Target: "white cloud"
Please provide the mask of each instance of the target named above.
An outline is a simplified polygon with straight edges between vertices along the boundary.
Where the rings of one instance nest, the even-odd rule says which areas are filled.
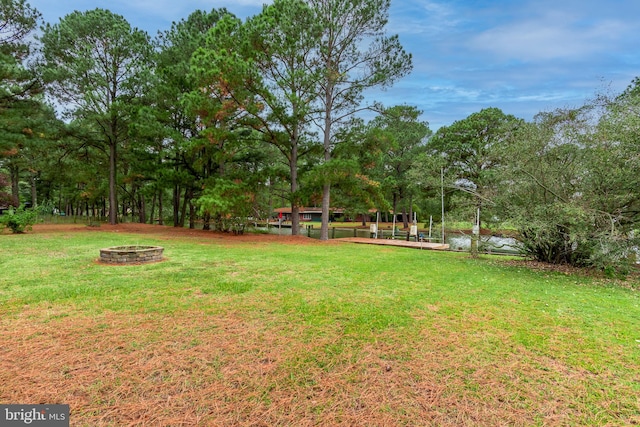
[[[527,62],[532,61],[560,59],[578,59],[606,51],[619,37],[623,37],[628,30],[627,24],[622,22],[609,20],[595,23],[589,26],[553,16],[546,19],[540,19],[511,23],[481,32],[470,41],[470,48],[488,52],[502,59],[513,59]]]
[[[596,91],[602,81],[611,82],[614,90],[623,90],[639,72],[640,62],[637,46],[637,31],[640,26],[640,0],[614,0],[610,2],[590,0],[391,0],[388,33],[399,34],[402,45],[413,54],[414,72],[387,91],[373,91],[372,98],[390,105],[408,103],[424,110],[424,118],[436,127],[453,122],[483,108],[495,106],[519,117],[530,118],[539,111],[569,104],[577,106]],[[73,10],[85,10],[101,7],[122,15],[133,25],[155,35],[157,30],[169,29],[171,22],[185,18],[194,11],[225,7],[231,12],[242,18],[258,13],[266,0],[28,0],[31,4],[43,12],[45,20],[52,23]]]
[[[415,2],[392,2],[390,13],[390,25],[389,30],[394,33],[424,35],[434,37],[447,34],[448,32],[453,31],[462,24],[461,17],[453,6],[448,3],[429,0],[424,0]]]
[[[439,96],[445,96],[450,99],[456,99],[475,100],[479,99],[482,95],[482,91],[475,89],[469,89],[455,86],[455,85],[436,85],[432,86],[425,87],[425,92],[433,95],[437,94]]]

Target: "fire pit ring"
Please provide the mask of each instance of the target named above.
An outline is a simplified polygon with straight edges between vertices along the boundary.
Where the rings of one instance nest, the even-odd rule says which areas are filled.
[[[135,264],[161,261],[163,257],[163,252],[164,248],[159,246],[151,246],[132,245],[128,246],[118,246],[100,249],[100,262],[112,264]]]

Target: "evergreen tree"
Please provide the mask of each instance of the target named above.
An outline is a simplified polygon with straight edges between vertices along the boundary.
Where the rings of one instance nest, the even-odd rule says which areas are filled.
[[[148,35],[144,32],[131,27],[123,17],[101,8],[85,12],[74,12],[61,19],[57,25],[46,24],[41,39],[43,46],[42,72],[52,94],[67,110],[68,115],[91,125],[96,136],[93,140],[109,159],[109,223],[117,224],[118,202],[117,196],[118,184],[117,170],[118,150],[123,149],[129,138],[129,125],[141,98],[148,89],[150,83],[151,47]]]

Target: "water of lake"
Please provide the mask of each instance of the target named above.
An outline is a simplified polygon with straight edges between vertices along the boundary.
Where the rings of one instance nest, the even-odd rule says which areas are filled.
[[[480,236],[479,250],[482,252],[516,254],[520,253],[521,243],[515,239],[510,237],[490,236]],[[353,237],[370,238],[371,234],[368,229],[350,228],[336,228],[332,227],[329,231],[329,239]],[[459,233],[449,233],[446,237],[446,241],[452,250],[466,251],[470,250],[471,240],[471,236]],[[406,232],[398,232],[392,233],[392,230],[380,230],[377,238],[391,238],[406,239]],[[318,224],[318,227],[306,228],[300,228],[300,235],[305,235],[309,237],[319,239],[320,237],[320,228]],[[291,227],[285,227],[281,228],[270,226],[268,232],[274,234],[291,235]],[[267,231],[266,227],[257,227],[256,230]],[[432,242],[439,242],[439,240],[434,238]]]

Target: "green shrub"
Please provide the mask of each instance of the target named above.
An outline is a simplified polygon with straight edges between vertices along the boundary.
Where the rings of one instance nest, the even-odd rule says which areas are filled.
[[[24,233],[25,230],[31,230],[33,225],[37,219],[37,211],[30,209],[26,209],[23,207],[16,208],[18,209],[12,208],[10,209],[0,216],[0,228],[8,227],[14,233]]]

